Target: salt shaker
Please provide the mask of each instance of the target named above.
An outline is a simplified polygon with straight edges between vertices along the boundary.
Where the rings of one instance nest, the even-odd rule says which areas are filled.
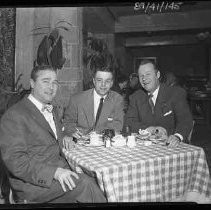
[[[111,147],[111,142],[109,137],[106,137],[105,140],[105,147]]]
[[[136,136],[128,136],[127,145],[127,146],[131,148],[136,146],[135,137]]]

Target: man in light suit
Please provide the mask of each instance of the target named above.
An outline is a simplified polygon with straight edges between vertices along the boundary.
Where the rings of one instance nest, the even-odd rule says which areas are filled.
[[[69,136],[75,136],[85,134],[93,130],[100,132],[106,129],[113,129],[117,132],[121,131],[123,127],[123,121],[124,113],[123,111],[124,105],[122,96],[116,92],[110,90],[113,84],[113,74],[111,68],[102,68],[96,70],[93,80],[94,88],[82,92],[72,96],[69,104],[64,113],[64,121],[65,133]],[[103,100],[101,112],[98,119],[98,108],[100,107],[100,103],[101,99]]]
[[[49,202],[50,203],[63,203],[86,202],[107,202],[103,194],[93,178],[89,177],[83,173],[79,174],[71,170],[67,162],[62,153],[61,148],[63,145],[63,135],[57,112],[50,104],[55,96],[58,87],[57,74],[50,66],[38,66],[32,70],[30,82],[32,90],[30,95],[26,97],[7,110],[1,119],[0,130],[0,146],[3,160],[10,174],[9,178],[11,185],[18,197],[18,202],[37,203]]]
[[[130,98],[130,102],[128,110],[125,116],[125,127],[130,126],[132,132],[138,132],[139,129],[145,129],[150,126],[159,126],[164,127],[167,131],[169,136],[167,141],[170,147],[173,147],[178,145],[180,141],[184,141],[187,137],[191,130],[193,121],[192,117],[186,98],[186,94],[185,90],[180,87],[173,86],[169,87],[159,82],[160,72],[157,68],[155,63],[150,60],[143,60],[140,64],[138,71],[139,77],[140,82],[143,88],[139,90],[132,94]],[[150,105],[150,99],[154,103]]]

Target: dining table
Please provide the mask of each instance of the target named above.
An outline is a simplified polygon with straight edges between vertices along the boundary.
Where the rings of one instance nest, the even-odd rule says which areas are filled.
[[[178,147],[171,147],[159,144],[155,144],[147,145],[137,141],[135,146],[131,148],[126,145],[121,147],[90,146],[80,145],[76,144],[75,148],[70,150],[63,148],[63,152],[72,169],[79,173],[85,173],[96,178],[97,183],[106,196],[108,202],[184,202],[209,203],[211,200],[211,182],[208,164],[207,165],[206,155],[203,148],[181,142]]]

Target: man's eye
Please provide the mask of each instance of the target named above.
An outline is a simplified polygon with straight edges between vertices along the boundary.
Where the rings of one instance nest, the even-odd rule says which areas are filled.
[[[53,82],[53,84],[58,86],[60,84],[57,82]]]

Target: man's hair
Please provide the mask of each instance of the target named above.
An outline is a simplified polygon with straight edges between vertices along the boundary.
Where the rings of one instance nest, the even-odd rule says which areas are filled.
[[[156,61],[148,59],[144,59],[140,62],[139,67],[142,65],[144,65],[150,63],[153,65],[155,70],[158,71],[158,67]]]
[[[112,75],[114,80],[114,72],[112,67],[108,66],[104,67],[100,67],[96,68],[94,72],[93,77],[95,77],[95,76],[97,72],[97,71],[110,72]]]
[[[39,66],[36,66],[32,69],[31,74],[31,79],[33,79],[33,81],[36,81],[38,74],[38,72],[45,70],[48,70],[55,71],[51,66],[47,65],[41,65],[43,66],[37,65]]]

